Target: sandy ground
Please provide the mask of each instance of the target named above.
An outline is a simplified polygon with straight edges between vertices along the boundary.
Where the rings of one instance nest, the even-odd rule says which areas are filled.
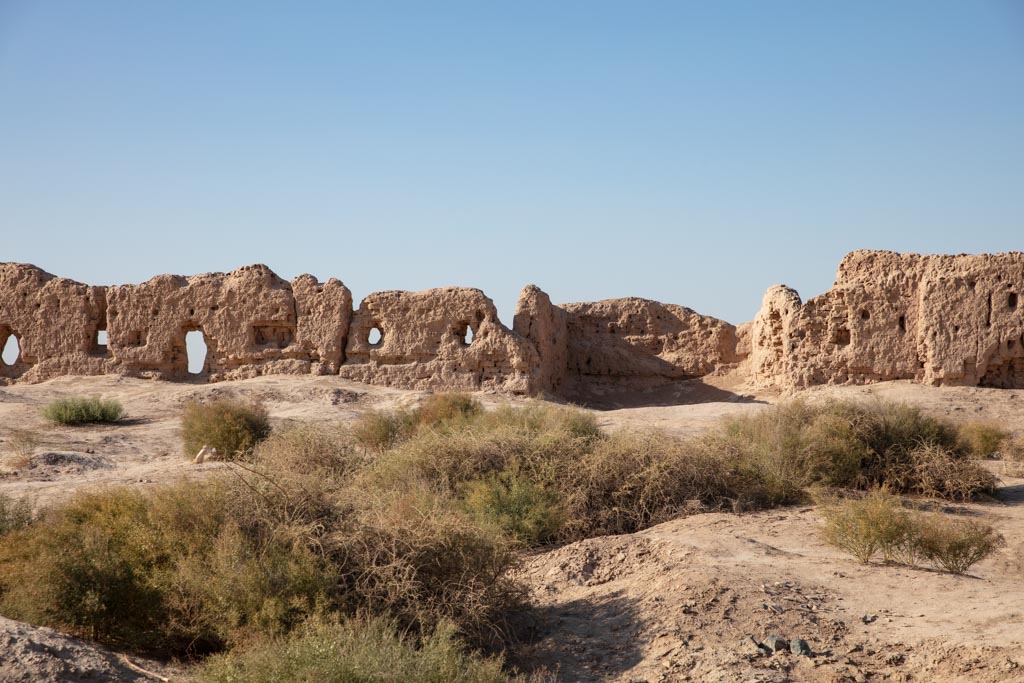
[[[704,514],[669,522],[637,534],[594,539],[526,557],[518,574],[528,587],[537,608],[515,662],[526,667],[548,666],[564,680],[853,681],[1024,681],[1024,604],[1019,603],[1024,574],[1024,480],[1004,475],[1000,499],[958,508],[996,526],[1007,538],[1008,546],[963,577],[902,567],[859,564],[818,540],[819,516],[813,508],[793,508],[746,515]],[[116,484],[145,485],[204,475],[218,464],[193,466],[181,451],[178,423],[181,405],[192,398],[227,395],[263,399],[276,425],[297,421],[348,421],[368,410],[415,404],[424,394],[369,386],[331,377],[276,376],[214,385],[160,383],[116,377],[64,378],[41,384],[0,388],[0,493],[48,505],[84,488]],[[656,427],[681,435],[696,434],[728,415],[757,410],[790,396],[751,390],[732,376],[639,391],[599,386],[576,400],[595,409],[599,424],[610,429]],[[111,653],[48,631],[0,619],[0,680],[135,680]],[[903,400],[956,420],[985,419],[1024,434],[1024,391],[925,387],[904,381],[861,387],[822,387],[799,394],[811,402],[836,397]],[[51,427],[39,417],[39,409],[54,397],[92,395],[121,400],[129,418],[118,426],[77,428]],[[813,656],[761,653],[751,641],[773,635],[807,640]],[[488,405],[525,400],[485,394],[479,397]]]

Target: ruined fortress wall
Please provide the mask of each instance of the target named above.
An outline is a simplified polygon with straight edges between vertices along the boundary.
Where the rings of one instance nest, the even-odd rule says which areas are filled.
[[[1018,300],[1024,288],[1024,254],[926,256],[875,251],[852,252],[842,262],[831,290],[804,303],[794,290],[781,286],[769,289],[751,329],[751,380],[760,385],[793,388],[829,383],[863,383],[907,378],[934,385],[961,385],[1024,388],[1024,305]]]
[[[350,318],[351,294],[336,279],[322,285],[309,276],[298,277],[294,286],[260,264],[241,268],[228,274],[212,273],[188,277],[161,275],[139,285],[114,286],[106,289],[108,346],[114,370],[126,375],[178,380],[188,376],[185,340],[187,332],[202,331],[207,348],[205,374],[213,381],[277,373],[305,374],[336,370],[340,362],[340,346]],[[304,311],[300,324],[299,303]]]
[[[909,379],[936,385],[975,385],[1024,389],[1024,254],[931,256],[859,250],[843,259],[831,290],[804,303],[795,291],[782,285],[768,290],[755,320],[738,328],[684,307],[633,298],[556,306],[542,290],[529,285],[520,296],[511,330],[499,321],[493,302],[478,289],[448,287],[417,292],[387,291],[368,295],[354,312],[351,292],[337,279],[322,283],[309,274],[287,282],[262,265],[187,277],[162,274],[142,284],[96,287],[56,277],[28,264],[0,264],[0,346],[13,334],[21,351],[14,364],[0,363],[0,383],[37,382],[61,375],[119,374],[142,377],[215,381],[269,374],[337,374],[358,381],[401,388],[491,390],[528,394],[573,395],[582,386],[624,379],[640,384],[698,377],[735,366],[747,357],[752,384],[785,388]],[[188,374],[185,338],[190,331],[202,331],[207,345],[206,366],[198,376]],[[98,333],[106,332],[107,344],[99,344]]]
[[[36,382],[66,374],[101,374],[106,368],[105,354],[94,344],[105,314],[104,288],[88,286],[71,280],[56,277],[34,266],[5,263],[0,265],[0,347],[13,335],[17,340],[20,353],[13,366],[0,362],[0,383],[18,380]]]
[[[399,388],[493,390],[526,394],[560,394],[568,379],[593,376],[673,379],[698,376],[736,359],[734,327],[680,307],[639,299],[626,299],[559,307],[535,285],[526,287],[519,298],[512,330],[500,323],[494,303],[478,289],[448,287],[417,292],[387,291],[369,294],[354,312],[351,292],[337,279],[322,283],[309,274],[287,282],[261,264],[226,272],[191,276],[161,275],[141,284],[94,287],[55,277],[30,265],[2,264],[0,268],[0,345],[13,333],[23,350],[14,365],[0,364],[0,382],[41,381],[60,375],[114,374],[168,380],[220,381],[269,374],[337,374],[353,380]],[[186,334],[201,331],[207,348],[205,367],[198,375],[189,374]],[[106,344],[99,344],[98,333],[106,333]]]
[[[563,305],[567,321],[567,374],[572,377],[618,377],[660,379],[679,379],[703,376],[720,367],[738,362],[736,327],[713,317],[701,315],[685,307],[638,298],[625,298],[594,302]]]
[[[395,291],[377,292],[366,297],[352,318],[341,376],[366,383],[417,389],[449,388],[470,390],[493,389],[518,393],[532,393],[538,389],[533,376],[539,364],[538,353],[533,345],[500,323],[494,303],[478,289],[448,287],[417,292]]]

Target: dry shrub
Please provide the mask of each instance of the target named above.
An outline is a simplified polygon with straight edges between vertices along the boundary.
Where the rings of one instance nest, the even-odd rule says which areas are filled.
[[[363,474],[363,490],[427,486],[445,496],[455,497],[478,518],[490,520],[528,545],[571,541],[602,534],[627,533],[676,516],[696,500],[716,506],[731,494],[718,460],[706,451],[656,431],[602,433],[591,414],[579,410],[532,403],[522,408],[504,407],[443,428],[422,429]]]
[[[354,507],[352,523],[329,535],[326,552],[344,562],[344,585],[347,610],[391,615],[405,628],[417,633],[429,633],[443,621],[451,621],[474,643],[489,642],[502,635],[506,610],[520,600],[520,592],[506,575],[515,561],[514,544],[497,526],[482,523],[461,511],[452,501],[424,488],[367,492]]]
[[[0,536],[27,527],[34,519],[31,501],[26,498],[14,499],[7,495],[0,493]]]
[[[213,651],[259,638],[286,634],[314,613],[377,614],[393,619],[412,637],[428,636],[442,622],[449,621],[476,643],[498,632],[505,609],[520,597],[505,575],[513,560],[514,543],[501,530],[473,519],[452,500],[430,490],[360,490],[351,475],[361,465],[359,451],[328,427],[301,427],[281,432],[259,446],[251,459],[200,481],[160,487],[144,492],[122,488],[83,494],[48,512],[35,522],[0,537],[0,614],[56,627],[112,645],[161,654]]]
[[[26,467],[30,462],[41,441],[39,435],[34,431],[27,429],[14,428],[8,430],[6,440],[7,454],[3,462],[5,467],[16,470]]]
[[[414,409],[399,409],[387,411],[372,411],[364,414],[357,419],[352,430],[356,442],[373,452],[382,453],[409,439],[418,431],[424,428],[445,429],[470,421],[484,413],[484,408],[478,400],[464,393],[449,392],[432,394],[426,398]]]
[[[277,683],[283,681],[399,681],[413,683],[501,683],[520,679],[503,673],[501,659],[466,653],[451,624],[443,624],[419,643],[402,634],[398,625],[384,618],[340,620],[316,616],[289,636],[257,641],[238,651],[212,657],[203,664],[197,675],[198,683]]]
[[[222,459],[233,459],[243,456],[269,435],[271,430],[268,414],[264,406],[257,402],[246,402],[234,399],[217,399],[206,403],[194,401],[185,405],[181,423],[184,451],[187,456],[192,457],[205,445],[216,448]]]
[[[839,499],[825,498],[819,501],[821,512],[826,522],[823,533],[826,542],[848,552],[864,564],[869,563],[876,554],[882,553],[885,559],[890,561],[902,556],[907,557],[907,544],[912,535],[912,514],[902,506],[899,499],[881,490],[874,490],[862,498]]]
[[[352,428],[353,435],[357,442],[365,448],[373,452],[382,453],[390,449],[409,438],[415,429],[416,417],[412,411],[404,410],[382,412],[374,411],[363,414],[357,419]]]
[[[5,615],[62,629],[109,644],[139,650],[166,653],[215,649],[255,632],[282,632],[306,616],[330,584],[331,572],[309,549],[293,543],[283,527],[245,528],[236,517],[238,498],[224,480],[161,487],[145,494],[125,487],[78,495],[68,503],[46,512],[37,522],[0,538],[0,609]]]
[[[656,430],[631,431],[624,430],[592,442],[592,448],[578,461],[567,461],[553,484],[559,486],[569,511],[569,517],[562,540],[575,540],[597,535],[631,533],[675,517],[696,503],[717,506],[736,496],[719,459],[701,449]]]
[[[727,419],[721,428],[702,438],[705,447],[719,454],[735,476],[735,487],[762,505],[786,504],[802,499],[808,486],[852,487],[867,490],[878,487],[906,493],[919,493],[964,500],[992,490],[995,480],[982,465],[972,462],[958,446],[958,435],[952,424],[926,415],[916,407],[890,402],[857,403],[833,401],[813,405],[797,401],[768,408],[756,414]]]
[[[73,426],[88,424],[116,422],[124,417],[125,413],[123,406],[117,400],[105,400],[93,397],[71,397],[51,401],[42,410],[42,416],[53,424]]]
[[[995,457],[1003,443],[1010,437],[1009,433],[997,424],[986,421],[969,421],[959,426],[959,441],[961,448],[974,458],[985,459]]]
[[[910,452],[903,466],[891,466],[885,482],[897,490],[956,501],[966,501],[976,498],[981,494],[994,494],[997,481],[995,476],[984,467],[944,447],[932,444],[923,444]]]
[[[1024,463],[1024,438],[1018,437],[1014,437],[1006,440],[1003,444],[1000,453],[1004,461],[1016,463]]]
[[[950,573],[963,574],[974,564],[993,553],[1004,544],[1003,537],[990,526],[978,521],[954,517],[941,513],[932,513],[907,510],[897,497],[881,490],[876,490],[859,499],[826,497],[820,500],[820,509],[825,521],[823,536],[826,542],[848,552],[862,562],[867,563],[880,552],[884,560],[915,566],[925,560]]]
[[[973,565],[990,555],[1005,544],[1004,538],[990,526],[979,521],[936,514],[919,516],[920,522],[916,530],[915,543],[920,550],[921,556],[950,573],[963,574]]]
[[[455,392],[446,392],[431,395],[421,402],[415,412],[418,425],[436,426],[473,418],[484,413],[483,406],[478,400],[467,394]]]

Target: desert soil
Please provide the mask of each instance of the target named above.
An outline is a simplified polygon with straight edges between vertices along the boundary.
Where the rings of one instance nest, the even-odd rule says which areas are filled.
[[[1008,539],[1007,547],[961,576],[895,566],[862,565],[819,540],[820,517],[813,507],[796,507],[750,514],[706,513],[675,520],[636,534],[593,539],[526,556],[516,574],[527,586],[535,607],[513,661],[523,667],[545,666],[571,681],[1024,681],[1024,608],[1019,601],[1024,572],[1024,481],[992,462],[1002,481],[998,499],[954,507],[994,525]],[[52,504],[86,488],[122,484],[142,486],[203,476],[222,464],[192,465],[182,452],[177,420],[184,401],[224,395],[263,399],[276,425],[305,421],[350,421],[365,411],[415,404],[424,394],[363,385],[333,377],[274,376],[213,385],[154,382],[116,377],[60,378],[41,384],[0,388],[0,494],[30,498],[38,506]],[[637,392],[604,387],[581,396],[607,429],[657,427],[684,436],[704,431],[723,416],[756,410],[789,397],[752,390],[733,377],[715,377]],[[126,666],[118,654],[54,632],[0,618],[0,680],[157,680]],[[953,420],[985,419],[1024,434],[1024,391],[971,388],[931,388],[904,381],[861,387],[820,387],[799,394],[810,402],[835,397],[903,400]],[[51,427],[39,417],[39,409],[53,398],[88,394],[121,400],[129,413],[124,425],[81,428]],[[807,640],[812,656],[780,653],[768,657],[752,643],[770,635]],[[148,661],[142,668],[181,681],[181,669]],[[498,395],[480,394],[486,405],[525,401]]]

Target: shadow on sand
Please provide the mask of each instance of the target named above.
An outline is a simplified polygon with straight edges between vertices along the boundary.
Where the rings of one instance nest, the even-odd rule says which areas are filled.
[[[581,376],[568,382],[564,395],[568,401],[593,410],[612,410],[628,408],[657,407],[729,402],[734,403],[766,403],[751,396],[740,394],[714,386],[699,379],[626,378]]]
[[[517,616],[516,623],[519,641],[508,650],[507,663],[523,672],[547,671],[556,675],[559,681],[601,681],[620,676],[642,661],[641,640],[630,636],[642,626],[639,611],[634,600],[624,597],[620,591],[597,599],[581,599],[558,605],[529,609]]]

